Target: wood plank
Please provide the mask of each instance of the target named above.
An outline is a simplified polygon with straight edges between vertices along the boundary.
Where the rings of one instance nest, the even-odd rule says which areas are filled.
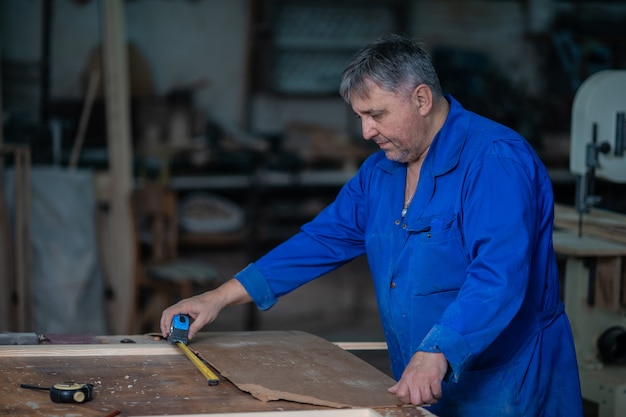
[[[77,167],[84,141],[84,139],[91,113],[92,108],[96,97],[98,87],[100,84],[100,78],[101,76],[99,67],[94,67],[90,73],[88,87],[86,92],[82,110],[79,122],[78,130],[74,142],[70,158],[69,167],[73,169]]]
[[[110,210],[106,227],[108,240],[106,249],[105,270],[107,274],[106,280],[114,292],[108,310],[110,333],[117,334],[128,332],[132,325],[135,290],[133,269],[135,256],[135,250],[131,233],[132,227],[129,199],[132,188],[132,159],[129,98],[126,38],[124,32],[124,5],[122,0],[109,0],[101,3],[103,20],[104,44],[103,53],[104,73],[104,82],[107,128],[107,141],[109,153],[110,197]]]
[[[387,350],[388,348],[386,342],[334,342],[332,343],[344,350]]]
[[[346,409],[332,409],[285,411],[281,410],[278,416],[283,417],[314,417],[318,416],[323,417],[416,417],[438,417],[423,408],[418,408],[410,406],[402,406],[404,407],[388,408],[380,410],[376,410],[368,408]],[[263,412],[241,413],[236,412],[234,413],[219,413],[197,414],[182,414],[170,417],[277,417],[276,412]],[[136,417],[152,417],[150,416],[133,416]]]
[[[6,316],[7,324],[4,328],[16,331],[31,331],[33,326],[33,313],[32,278],[31,268],[32,264],[31,225],[31,204],[30,171],[31,167],[30,148],[25,145],[2,145],[0,149],[0,160],[2,162],[5,154],[12,155],[14,160],[13,175],[13,223],[9,222],[9,211],[5,202],[4,175],[0,177],[2,184],[0,188],[0,262],[4,262],[0,267],[0,288],[4,289],[4,298],[9,302],[3,303],[6,310]],[[9,297],[14,293],[15,301]]]
[[[96,357],[147,355],[148,356],[181,354],[179,349],[169,343],[141,340],[142,336],[114,336],[114,340],[107,336],[107,341],[101,344],[41,345],[0,345],[0,357],[63,357],[67,356],[82,357]],[[333,344],[344,350],[387,350],[386,342],[334,342]],[[120,340],[129,338],[139,341],[134,343],[119,343]]]
[[[553,234],[553,243],[555,251],[559,254],[578,257],[593,257],[598,256],[603,257],[626,256],[626,244],[614,242],[592,236],[585,236],[579,237],[575,232],[555,230]]]
[[[15,153],[15,197],[14,212],[15,244],[14,249],[15,261],[14,265],[17,282],[18,331],[32,331],[34,327],[34,309],[32,265],[32,251],[33,253],[31,226],[32,219],[31,214],[31,189],[30,172],[31,168],[30,147],[16,145]]]
[[[55,357],[108,357],[131,356],[156,356],[179,355],[181,354],[180,350],[175,346],[165,342],[163,344],[157,345],[130,344],[110,345],[103,344],[83,345],[43,345],[21,346],[0,346],[0,358]]]
[[[265,331],[262,332],[237,332],[206,334],[201,334],[190,347],[240,389],[263,401],[286,400],[340,408],[345,407],[389,407],[397,405],[397,398],[386,390],[396,383],[393,379],[351,354],[323,339],[307,333],[296,331],[283,332]]]
[[[5,185],[4,156],[2,134],[3,129],[0,128],[0,288],[4,289],[0,293],[0,328],[7,330],[17,330],[14,324],[15,311],[11,297],[14,291],[13,266],[13,245],[11,229],[8,210],[5,197]],[[2,117],[1,98],[0,93],[0,117]]]
[[[594,223],[611,225],[619,227],[626,226],[626,215],[619,213],[603,209],[592,207],[589,212],[584,215],[583,219],[587,220]],[[557,203],[555,205],[555,215],[559,220],[575,222],[578,222],[578,213],[575,208],[576,207]]]
[[[281,412],[280,417],[314,417],[318,416],[325,417],[381,417],[383,416],[372,409],[334,409],[332,410],[313,410],[285,411]],[[178,415],[177,417],[250,417],[275,417],[277,413],[271,412],[258,412],[254,413],[222,413],[200,414],[192,414]],[[150,417],[148,416],[135,416],[138,417]]]
[[[6,329],[16,330],[12,324],[11,316],[12,311],[11,307],[11,295],[13,291],[13,283],[11,278],[13,275],[11,266],[12,256],[12,247],[9,218],[5,200],[4,154],[2,150],[4,142],[4,128],[0,128],[0,288],[4,289],[0,293],[0,329]],[[0,65],[0,121],[4,121],[2,98],[2,65]]]
[[[626,215],[596,208],[592,208],[589,213],[584,213],[582,232],[583,236],[588,236],[604,238],[616,242],[626,244]],[[555,227],[559,229],[563,229],[567,231],[578,233],[579,229],[579,215],[575,208],[560,204],[555,204]]]

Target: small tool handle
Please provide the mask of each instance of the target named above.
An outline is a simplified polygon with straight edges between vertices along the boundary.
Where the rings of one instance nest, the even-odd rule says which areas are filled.
[[[27,384],[20,384],[20,387],[30,389],[50,391],[50,397],[53,402],[60,403],[82,403],[92,399],[93,384],[82,384],[71,382],[69,382],[55,384],[50,388]]]
[[[50,388],[38,386],[37,385],[25,384],[20,384],[21,389],[22,388],[38,390],[42,390],[49,391],[50,389]]]

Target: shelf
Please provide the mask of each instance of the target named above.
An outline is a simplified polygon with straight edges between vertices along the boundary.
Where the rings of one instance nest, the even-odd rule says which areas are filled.
[[[262,171],[255,175],[251,174],[218,175],[196,176],[174,176],[170,178],[169,183],[170,187],[176,190],[194,190],[201,189],[224,190],[242,189],[260,186],[263,187],[290,187],[294,186],[315,187],[341,187],[356,173],[352,171],[334,170],[321,170],[319,171],[304,171],[296,173],[273,171]]]

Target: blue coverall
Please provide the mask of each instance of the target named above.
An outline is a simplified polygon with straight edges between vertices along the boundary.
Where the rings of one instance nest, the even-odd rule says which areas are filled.
[[[417,190],[405,218],[401,218],[407,165],[386,159],[382,151],[369,156],[356,175],[343,186],[335,200],[297,234],[236,275],[260,309],[269,309],[281,296],[366,252],[374,283],[394,377],[398,380],[415,351],[443,352],[451,368],[443,384],[443,397],[429,410],[440,416],[562,416],[573,417],[582,416],[580,385],[571,329],[560,298],[559,279],[552,240],[554,204],[551,183],[547,170],[527,141],[510,129],[464,109],[453,97],[446,96],[451,108],[445,123],[434,139],[422,167]]]

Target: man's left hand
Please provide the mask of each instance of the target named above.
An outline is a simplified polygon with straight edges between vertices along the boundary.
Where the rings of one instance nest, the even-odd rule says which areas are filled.
[[[393,387],[389,388],[389,392],[394,394],[404,403],[416,405],[435,404],[442,394],[442,387],[441,383],[447,372],[448,368],[448,363],[445,357],[442,353],[434,353],[418,351],[413,356],[404,371],[400,380]]]

